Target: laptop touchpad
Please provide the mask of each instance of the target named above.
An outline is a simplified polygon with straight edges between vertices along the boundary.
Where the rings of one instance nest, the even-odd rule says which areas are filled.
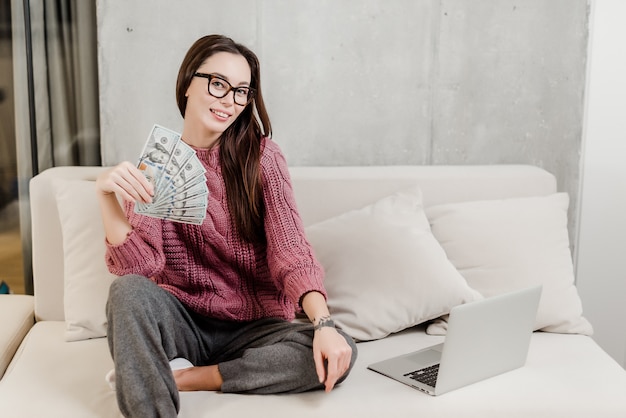
[[[407,359],[423,367],[434,364],[439,363],[441,358],[441,352],[437,350],[433,349],[429,349],[427,350],[418,352],[407,357]]]

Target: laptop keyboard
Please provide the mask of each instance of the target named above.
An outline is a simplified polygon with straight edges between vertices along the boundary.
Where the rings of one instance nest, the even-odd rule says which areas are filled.
[[[439,368],[439,364],[434,364],[436,365],[431,366],[415,371],[403,375],[412,379],[430,386],[434,387],[436,382]]]

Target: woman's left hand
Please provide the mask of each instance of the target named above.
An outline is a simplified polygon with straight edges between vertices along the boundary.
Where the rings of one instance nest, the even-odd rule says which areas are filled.
[[[343,336],[333,327],[323,327],[315,331],[313,342],[313,354],[319,381],[325,385],[325,391],[330,392],[338,381],[349,369],[352,356],[352,349]]]

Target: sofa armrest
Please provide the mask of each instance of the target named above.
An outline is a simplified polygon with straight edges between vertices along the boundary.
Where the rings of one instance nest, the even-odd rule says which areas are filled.
[[[0,378],[3,376],[7,368],[23,339],[34,324],[34,306],[33,297],[28,295],[0,295]]]

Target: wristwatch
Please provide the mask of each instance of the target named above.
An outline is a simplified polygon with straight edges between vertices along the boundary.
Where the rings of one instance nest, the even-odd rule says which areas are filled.
[[[335,328],[335,324],[333,320],[329,317],[324,317],[320,319],[320,320],[314,327],[315,331],[319,330],[324,327],[330,327]]]

